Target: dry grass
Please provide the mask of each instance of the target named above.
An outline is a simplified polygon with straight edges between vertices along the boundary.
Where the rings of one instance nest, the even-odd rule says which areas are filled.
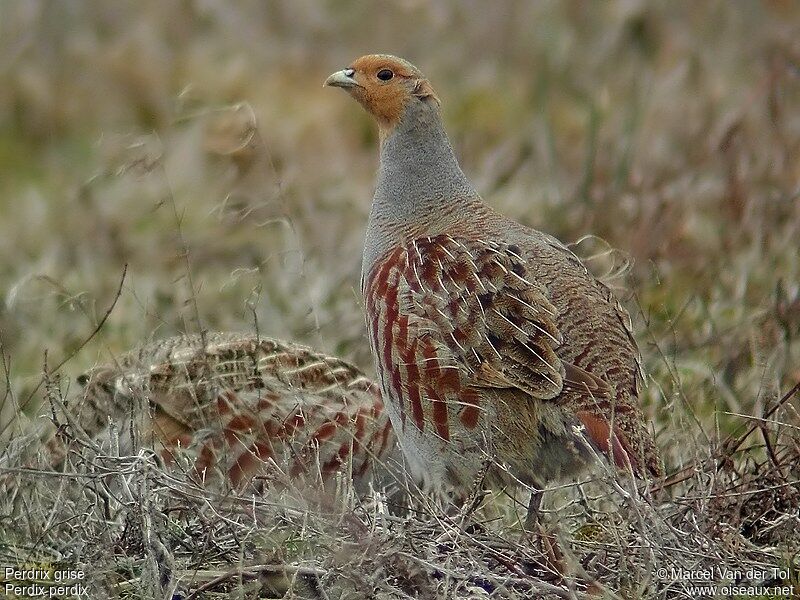
[[[579,598],[594,579],[616,597],[683,597],[682,583],[655,576],[658,567],[784,565],[798,590],[800,401],[796,395],[769,413],[800,378],[800,9],[790,2],[620,3],[446,2],[396,1],[366,11],[359,4],[300,1],[52,3],[32,0],[0,5],[0,344],[5,385],[0,384],[5,435],[19,435],[17,412],[32,414],[45,396],[41,369],[64,362],[48,393],[70,395],[68,382],[83,369],[151,338],[184,331],[258,329],[346,357],[371,372],[357,288],[361,244],[376,161],[373,125],[345,97],[320,87],[326,75],[365,51],[392,51],[423,66],[443,100],[445,118],[465,170],[488,201],[508,215],[569,241],[596,234],[577,246],[599,269],[630,262],[615,280],[632,311],[650,379],[644,399],[669,471],[688,477],[641,500],[606,482],[552,493],[550,517],[569,577],[547,576],[534,545],[520,543],[515,503],[496,497],[480,515],[491,521],[471,528],[438,512],[405,521],[345,496],[338,513],[290,508],[281,498],[219,502],[155,469],[143,458],[98,457],[75,465],[80,479],[15,474],[37,481],[20,518],[2,521],[3,564],[44,561],[85,566],[95,578],[99,597],[153,597],[160,564],[174,564],[173,574],[202,573],[202,582],[245,565],[264,565],[253,577],[219,578],[232,588],[266,581],[299,597],[530,597],[535,590]],[[87,483],[126,478],[127,494],[106,500]],[[280,580],[265,565],[288,567]],[[99,333],[91,335],[113,303]],[[115,295],[126,264],[122,294]]]

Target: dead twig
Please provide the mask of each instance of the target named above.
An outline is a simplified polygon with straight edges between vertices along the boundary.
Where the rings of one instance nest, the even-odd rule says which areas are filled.
[[[327,572],[323,569],[286,565],[263,564],[233,569],[228,571],[219,572],[207,571],[206,575],[213,574],[213,578],[207,581],[187,596],[185,600],[193,600],[200,597],[200,594],[213,588],[227,581],[237,578],[243,578],[254,579],[263,574],[278,574],[307,577],[318,579],[324,576]],[[192,571],[193,577],[202,577],[202,573],[197,571]]]

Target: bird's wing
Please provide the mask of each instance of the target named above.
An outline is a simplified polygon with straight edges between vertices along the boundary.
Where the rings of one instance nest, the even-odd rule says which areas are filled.
[[[438,433],[445,438],[449,435],[448,416],[443,406],[457,401],[465,405],[459,417],[469,427],[478,421],[472,410],[483,388],[516,389],[535,399],[565,404],[568,398],[584,398],[580,405],[588,407],[575,415],[599,450],[612,452],[615,462],[623,466],[632,460],[626,437],[598,410],[592,410],[593,400],[600,406],[609,404],[615,391],[606,381],[558,358],[558,349],[563,340],[556,324],[557,312],[543,288],[527,276],[528,266],[520,248],[511,244],[441,235],[416,239],[384,260],[366,283],[365,296],[372,319],[371,334],[374,346],[387,355],[396,352],[396,365],[385,359],[389,383],[405,389],[409,401],[412,420],[422,429],[425,410],[420,398],[425,397],[432,402],[431,418]]]
[[[542,291],[525,279],[525,262],[516,246],[443,235],[417,238],[384,254],[371,267],[362,281],[370,343],[377,360],[384,393],[395,402],[401,427],[409,420],[421,431],[430,426],[442,439],[449,439],[452,419],[456,418],[468,429],[477,427],[483,410],[481,403],[484,388],[517,388],[532,397],[544,400],[555,399],[563,390],[565,369],[555,351],[562,341],[555,324],[555,310]]]
[[[488,241],[479,242],[442,235],[412,241],[398,267],[397,313],[409,321],[425,345],[441,346],[441,355],[448,354],[461,374],[463,386],[479,388],[516,388],[537,399],[550,400],[561,394],[565,384],[566,368],[555,352],[563,341],[556,325],[556,311],[543,289],[527,279],[525,262],[517,246]],[[423,363],[431,357],[422,356]]]
[[[633,326],[631,316],[619,301],[606,283],[598,278],[594,277],[575,252],[557,239],[551,236],[537,232],[541,239],[557,252],[577,270],[584,273],[586,277],[594,280],[594,284],[606,303],[611,309],[617,320],[621,330],[624,331],[631,348],[635,368],[633,381],[631,383],[630,391],[633,396],[637,396],[645,381],[643,360],[633,335]]]
[[[613,452],[616,464],[623,466],[632,465],[637,473],[649,472],[655,476],[661,476],[662,466],[654,441],[647,428],[638,398],[639,393],[645,381],[642,358],[634,338],[631,317],[608,286],[601,280],[594,277],[574,252],[554,238],[543,234],[537,234],[578,273],[582,273],[587,281],[591,281],[591,289],[587,291],[603,304],[606,320],[605,327],[613,329],[613,346],[616,352],[607,360],[604,372],[610,377],[607,394],[582,384],[577,393],[571,393],[567,386],[561,400],[568,404],[584,425],[589,435],[603,452]],[[596,337],[595,341],[608,348],[609,344]],[[636,441],[636,449],[630,444],[632,440]]]

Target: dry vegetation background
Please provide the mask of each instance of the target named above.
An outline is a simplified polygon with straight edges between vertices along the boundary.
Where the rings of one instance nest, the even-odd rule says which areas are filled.
[[[759,547],[764,564],[798,565],[798,399],[791,399],[764,421],[758,421],[800,378],[800,5],[792,2],[648,2],[402,1],[369,3],[323,1],[50,2],[30,0],[0,3],[0,344],[5,372],[0,388],[5,424],[30,395],[38,403],[45,350],[49,369],[69,357],[60,372],[68,377],[150,339],[187,331],[253,329],[302,342],[351,360],[372,374],[358,290],[361,246],[377,161],[376,134],[367,116],[340,92],[321,88],[325,77],[363,53],[381,51],[405,56],[425,70],[443,101],[444,117],[464,169],[490,204],[518,220],[572,242],[594,233],[576,249],[600,269],[630,265],[612,276],[632,313],[650,377],[644,400],[670,473],[715,457],[725,437],[762,423],[732,456],[729,503],[714,495],[718,478],[690,470],[690,484],[671,498],[700,521],[729,524],[722,537],[746,534],[740,550],[726,549],[728,559]],[[747,501],[784,502],[768,519],[782,533],[769,537]],[[642,566],[627,596],[669,594],[651,581]],[[405,573],[418,589],[469,595],[429,577]],[[113,302],[126,264],[123,290],[101,331],[82,346]],[[723,552],[691,540],[700,554]]]

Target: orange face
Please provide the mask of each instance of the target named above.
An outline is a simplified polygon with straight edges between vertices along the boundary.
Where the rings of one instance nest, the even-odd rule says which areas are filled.
[[[432,100],[438,103],[438,99],[429,83],[418,69],[403,59],[389,55],[378,54],[364,56],[354,61],[349,68],[334,73],[326,80],[325,85],[344,88],[371,114],[375,117],[383,131],[392,129],[401,118],[408,102],[415,100],[427,101]]]

